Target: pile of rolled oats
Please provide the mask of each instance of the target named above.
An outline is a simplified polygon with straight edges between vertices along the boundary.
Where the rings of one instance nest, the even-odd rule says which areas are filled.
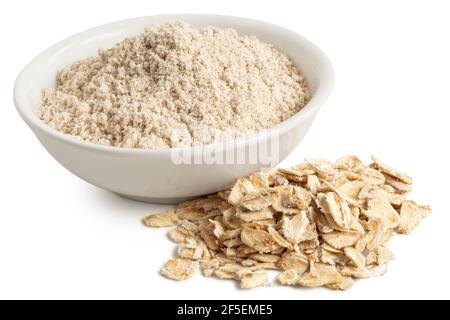
[[[418,205],[413,201],[404,199],[403,194],[411,190],[412,178],[372,157],[373,163],[366,167],[356,156],[345,156],[334,163],[321,159],[306,159],[303,163],[288,169],[278,169],[265,173],[255,173],[247,177],[238,179],[231,189],[203,198],[182,203],[175,209],[145,217],[145,224],[152,227],[176,227],[169,232],[169,238],[178,243],[177,258],[169,260],[160,272],[170,279],[181,280],[189,278],[201,268],[206,276],[239,280],[242,288],[250,288],[269,284],[267,269],[279,270],[278,282],[283,285],[314,287],[323,286],[333,289],[345,290],[351,287],[354,279],[365,278],[383,275],[386,271],[388,261],[394,258],[387,245],[394,232],[404,234],[410,233],[431,210],[429,206]]]

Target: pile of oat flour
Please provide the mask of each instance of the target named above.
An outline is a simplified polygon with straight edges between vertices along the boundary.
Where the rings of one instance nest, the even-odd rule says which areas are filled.
[[[100,50],[96,56],[79,61],[58,71],[56,88],[43,90],[42,108],[39,113],[41,119],[56,130],[95,143],[119,147],[158,149],[211,143],[241,136],[274,126],[292,116],[306,105],[311,95],[305,79],[289,58],[269,44],[259,41],[255,36],[239,36],[235,30],[209,27],[198,30],[181,21],[151,26],[139,35],[126,39],[107,50]]]

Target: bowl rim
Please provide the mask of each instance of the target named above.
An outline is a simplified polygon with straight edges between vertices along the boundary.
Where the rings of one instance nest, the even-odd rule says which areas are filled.
[[[303,36],[289,29],[265,21],[231,15],[201,14],[189,13],[191,14],[171,14],[143,16],[115,21],[84,30],[66,38],[44,50],[29,62],[21,71],[17,77],[14,86],[13,93],[15,106],[20,115],[33,131],[36,129],[56,139],[74,146],[108,153],[121,154],[146,154],[158,156],[166,156],[173,152],[200,149],[204,151],[211,150],[237,148],[255,143],[262,140],[267,140],[271,130],[277,130],[280,135],[314,116],[331,93],[334,83],[334,72],[331,62],[319,47]],[[319,83],[309,102],[300,110],[296,114],[274,126],[251,134],[224,141],[215,142],[210,144],[160,149],[151,149],[120,147],[97,144],[89,141],[82,140],[76,137],[62,133],[44,123],[31,109],[25,97],[27,96],[25,84],[28,75],[35,64],[48,54],[58,50],[81,38],[88,36],[102,29],[143,19],[176,19],[183,19],[183,17],[195,18],[210,17],[221,19],[239,20],[255,24],[264,25],[295,37],[317,58],[318,63]]]

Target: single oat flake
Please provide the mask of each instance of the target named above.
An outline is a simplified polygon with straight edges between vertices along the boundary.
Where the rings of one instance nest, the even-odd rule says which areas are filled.
[[[185,259],[170,259],[166,264],[160,271],[161,275],[174,280],[184,280],[193,276],[197,272],[198,268],[198,264],[197,262]]]
[[[408,234],[418,227],[420,220],[431,213],[431,207],[405,199],[405,193],[411,189],[413,178],[373,157],[374,162],[366,166],[355,156],[345,156],[333,163],[322,159],[310,158],[293,168],[275,169],[265,173],[260,172],[238,179],[232,188],[207,197],[183,202],[177,208],[145,217],[144,222],[149,227],[174,227],[169,232],[169,238],[178,244],[176,252],[177,258],[169,260],[160,272],[163,276],[177,280],[184,280],[194,275],[199,268],[205,276],[238,281],[243,289],[270,285],[268,270],[279,273],[275,281],[284,286],[324,287],[335,290],[346,290],[352,287],[355,280],[381,276],[387,271],[388,263],[395,257],[388,247],[388,242],[394,234]]]

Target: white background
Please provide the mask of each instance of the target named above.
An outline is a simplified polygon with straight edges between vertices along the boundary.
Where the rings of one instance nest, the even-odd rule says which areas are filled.
[[[450,4],[446,1],[205,1],[39,1],[4,1],[0,2],[0,113],[0,142],[0,298],[140,298],[147,299],[190,298],[285,299],[449,298],[450,164],[448,152],[450,93]],[[37,54],[56,42],[87,28],[121,19],[164,13],[210,13],[235,15],[264,20],[295,30],[319,45],[333,62],[336,75],[334,91],[319,114],[309,134],[285,163],[294,164],[307,156],[333,158],[353,153],[367,160],[372,152],[387,162],[407,172],[415,178],[415,190],[410,196],[419,202],[432,204],[434,211],[410,236],[395,236],[390,245],[396,256],[385,276],[357,282],[348,292],[337,292],[325,289],[307,289],[280,287],[239,290],[232,281],[224,281],[198,276],[184,282],[174,282],[159,276],[158,271],[163,262],[172,256],[175,246],[165,236],[167,230],[147,229],[140,223],[145,214],[169,207],[129,201],[85,183],[61,167],[43,148],[15,111],[12,98],[13,83],[20,69]]]

